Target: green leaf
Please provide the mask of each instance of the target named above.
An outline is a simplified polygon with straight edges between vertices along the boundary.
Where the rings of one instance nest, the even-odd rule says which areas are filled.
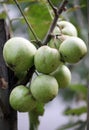
[[[61,0],[51,0],[52,3],[56,6],[58,6],[60,4]]]
[[[39,116],[42,116],[44,112],[44,104],[40,103],[37,103],[36,109],[35,107],[30,113],[29,111],[29,115],[30,121],[29,120],[30,126],[30,130],[36,130],[37,129],[40,122],[39,121]]]
[[[87,98],[87,86],[82,84],[73,84],[69,86],[70,89],[77,92],[78,93],[80,93],[84,95],[84,98]]]
[[[75,129],[76,130],[85,130],[87,124],[86,120],[85,122],[83,122],[79,125],[80,126]]]
[[[43,3],[45,2],[33,2],[30,4],[29,5],[27,8],[27,12],[26,10],[25,14],[29,22],[33,28],[35,32],[39,39],[43,39],[45,36],[48,30],[52,19],[51,18],[50,14],[48,10],[48,8],[46,4]],[[31,33],[30,32],[30,36],[32,40],[34,39]]]
[[[56,130],[67,130],[71,128],[74,130],[73,128],[77,126],[81,126],[81,125],[86,123],[84,122],[80,120],[75,122],[70,122],[66,124],[65,124]],[[82,130],[80,129],[79,129],[78,130]],[[78,129],[74,129],[76,130]]]
[[[70,13],[75,11],[81,8],[86,7],[85,5],[77,6],[77,5],[73,7],[72,7],[68,9],[67,8],[67,13]]]
[[[6,18],[6,14],[7,13],[3,12],[1,14],[0,12],[0,17],[1,19],[4,18],[2,19]]]
[[[67,115],[77,115],[78,116],[82,114],[87,112],[87,108],[88,107],[84,106],[83,107],[71,109],[70,108],[65,110],[64,114]]]
[[[14,2],[14,0],[0,0],[0,3],[4,3],[13,4]],[[35,1],[37,0],[16,0],[21,3],[26,2],[30,2]]]

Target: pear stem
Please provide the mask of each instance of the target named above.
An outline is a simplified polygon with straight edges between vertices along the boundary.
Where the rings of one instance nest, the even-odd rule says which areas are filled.
[[[51,35],[56,25],[60,14],[64,11],[65,11],[65,7],[68,2],[68,0],[64,0],[58,7],[56,7],[49,1],[51,0],[48,0],[49,5],[51,6],[53,10],[55,15],[53,20],[48,31],[48,32],[43,41],[42,44],[45,45],[49,42],[52,36],[53,35]]]

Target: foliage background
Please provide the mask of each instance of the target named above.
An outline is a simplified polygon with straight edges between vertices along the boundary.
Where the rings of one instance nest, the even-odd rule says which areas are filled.
[[[66,105],[66,107],[63,114],[67,116],[65,117],[68,117],[68,122],[59,128],[57,129],[60,130],[83,130],[86,128],[87,118],[87,91],[89,76],[89,52],[83,60],[82,60],[78,63],[74,65],[68,65],[72,73],[72,84],[65,89],[59,91],[59,100],[62,100]],[[51,8],[50,7],[46,1],[47,0],[18,0],[19,3],[28,21],[31,25],[34,30],[38,39],[43,40],[53,19],[54,15]],[[26,22],[22,16],[21,13],[13,0],[1,0],[0,3],[0,16],[1,20],[2,18],[6,19],[6,20],[11,36],[21,36],[34,41],[35,40],[33,35],[30,30]],[[67,10],[60,15],[60,19],[69,21],[75,25],[78,31],[78,36],[83,39],[86,43],[87,47],[88,47],[88,28],[87,13],[87,1],[85,0],[69,0],[69,2],[67,6]],[[61,0],[51,0],[55,6],[59,6],[57,5],[61,3]],[[84,120],[82,120],[81,116],[84,114],[86,114],[86,119]],[[78,105],[81,101],[82,105]],[[75,106],[70,105],[72,104],[75,104]]]

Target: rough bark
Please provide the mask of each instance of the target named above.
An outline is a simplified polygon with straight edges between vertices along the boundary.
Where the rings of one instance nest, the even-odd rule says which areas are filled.
[[[2,19],[0,19],[0,130],[17,130],[17,112],[12,109],[9,104],[9,96],[10,92],[12,89],[14,85],[15,81],[13,72],[8,69],[4,61],[3,56],[3,47],[6,41],[9,37],[9,33],[7,32],[7,28],[4,20]]]

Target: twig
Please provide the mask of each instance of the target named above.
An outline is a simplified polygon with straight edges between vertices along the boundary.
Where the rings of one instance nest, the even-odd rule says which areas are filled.
[[[45,37],[42,43],[44,45],[45,45],[50,41],[51,37],[51,35],[55,27],[60,14],[65,10],[65,7],[68,2],[68,0],[64,0],[61,4],[56,10],[55,12],[55,7],[53,7],[53,6],[50,2],[50,0],[48,0],[49,3],[53,9],[55,16],[51,25],[46,36]]]
[[[37,44],[40,46],[41,46],[41,43],[39,39],[33,29],[31,25],[26,17],[23,12],[17,0],[14,0],[14,1],[19,9],[19,10],[23,17],[25,21],[28,26],[28,27],[32,33],[35,39]]]
[[[27,73],[24,79],[21,81],[15,84],[15,86],[19,85],[20,84],[26,85],[29,81],[30,83],[30,81],[32,78],[32,76],[35,71],[35,66],[32,66]]]
[[[49,0],[47,0],[49,4],[53,10],[56,16],[57,15],[59,14],[56,12],[58,12],[58,8],[54,6],[52,2]]]

